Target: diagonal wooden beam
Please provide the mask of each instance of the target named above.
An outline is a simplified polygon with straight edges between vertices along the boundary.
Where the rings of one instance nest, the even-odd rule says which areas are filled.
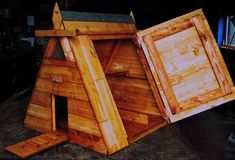
[[[54,29],[58,30],[62,30],[66,29],[64,27],[62,18],[60,12],[59,8],[57,3],[56,3],[54,8],[52,20],[53,21]],[[62,37],[64,38],[59,38],[60,40],[61,45],[64,52],[64,54],[66,58],[67,61],[70,61],[75,62],[75,58],[74,58],[70,44],[67,37]]]

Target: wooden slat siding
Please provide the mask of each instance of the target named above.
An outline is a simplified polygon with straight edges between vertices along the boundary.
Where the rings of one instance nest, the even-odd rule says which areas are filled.
[[[131,111],[130,111],[123,109],[119,109],[119,113],[122,119],[124,119],[129,121],[133,121],[141,124],[148,125],[149,123],[148,119],[148,115],[144,114]]]
[[[108,72],[111,65],[114,59],[114,58],[118,52],[120,47],[122,43],[121,39],[120,41],[119,39],[116,43],[114,48],[110,55],[106,66],[105,67],[104,71],[105,73]]]
[[[147,81],[147,80],[129,78],[115,77],[107,77],[108,82],[110,86],[112,93],[113,96],[118,107],[118,108],[122,108],[126,109],[130,111],[136,111],[142,113],[154,115],[160,115],[160,113],[156,102],[150,87]]]
[[[154,41],[176,33],[184,30],[193,26],[193,24],[190,19],[186,19],[181,22],[179,22],[175,24],[169,25],[168,27],[164,26],[163,27],[159,27],[151,34],[153,38]]]
[[[146,79],[145,74],[138,56],[136,52],[137,47],[136,46],[131,40],[123,40],[121,44],[121,45],[117,51],[116,55],[112,61],[112,63],[109,68],[108,72],[112,72],[116,71],[117,72],[126,70],[129,71],[128,76],[131,77],[133,76],[133,78],[139,78]]]
[[[35,33],[36,36],[39,37],[69,37],[76,36],[79,34],[75,31],[77,30],[36,30]]]
[[[46,65],[42,64],[41,67],[39,74],[39,77],[44,78],[46,78],[50,80],[54,78],[55,77],[61,77],[63,82],[80,83],[82,83],[81,77],[78,69],[66,67],[50,65]]]
[[[141,47],[140,46],[139,42],[136,42],[138,47],[140,48],[137,48],[137,53],[141,62],[143,68],[147,78],[149,84],[152,90],[153,95],[154,95],[157,106],[163,118],[169,121],[169,119],[166,113],[164,105],[162,101],[162,99],[158,89],[155,81],[152,74],[150,69],[148,65],[148,63],[145,57]]]
[[[94,112],[97,120],[106,145],[108,150],[110,154],[128,145],[126,137],[126,133],[120,117],[119,115],[114,101],[109,88],[104,74],[93,45],[89,38],[86,36],[79,36],[70,40],[73,49],[77,64],[80,70],[82,78],[86,88]]]
[[[80,35],[113,35],[118,34],[116,35],[127,34],[135,34],[137,30],[134,23],[123,23],[105,22],[92,22],[78,21],[80,22],[72,21],[63,21],[63,23],[65,27],[66,30],[78,30]]]
[[[149,53],[154,66],[159,77],[158,77],[163,88],[164,93],[170,106],[172,113],[176,113],[180,112],[180,108],[178,102],[177,104],[176,98],[170,85],[169,78],[168,80],[167,74],[162,63],[161,62],[160,56],[157,54],[159,54],[156,48],[152,38],[151,35],[145,35],[143,38]]]
[[[58,44],[59,43],[57,38],[50,38],[48,41],[47,47],[44,54],[43,58],[51,58],[55,52],[56,48],[56,47]]]
[[[85,118],[85,117],[72,114],[68,113],[68,126],[69,128],[74,129],[78,131],[84,132],[88,134],[94,135],[100,137],[101,137],[101,135],[100,130],[96,121],[96,120],[88,118]]]
[[[51,65],[65,67],[76,68],[77,70],[77,67],[75,63],[74,62],[64,61],[52,59],[45,58],[42,60],[42,64],[45,65]]]
[[[215,52],[209,36],[206,31],[204,26],[203,21],[201,16],[196,16],[198,17],[193,17],[192,19],[200,37],[206,51],[212,65],[214,71],[216,75],[218,81],[222,90],[223,90],[224,94],[228,94],[231,93],[231,90],[226,78],[223,72],[223,70],[219,63],[217,56],[216,57]]]
[[[37,91],[35,88],[32,93],[31,100],[30,98],[30,103],[41,105],[46,107],[50,108],[52,103],[51,102],[51,93]]]
[[[204,17],[203,11],[201,15],[200,15],[202,18],[205,29],[205,32],[206,30],[208,36],[210,39],[211,44],[213,47],[215,52],[214,52],[223,70],[224,74],[226,77],[226,79],[230,87],[232,88],[234,85],[228,70],[223,58],[219,48],[215,39],[212,33],[208,23],[205,16]]]
[[[106,66],[108,62],[110,55],[114,48],[116,43],[117,43],[117,40],[94,40],[92,41],[95,48],[101,64],[103,69],[107,67]]]
[[[45,133],[46,132],[51,132],[52,130],[52,122],[51,120],[47,120],[36,117],[26,114],[26,116],[24,122],[24,126],[35,130],[41,132]]]
[[[38,78],[36,83],[35,87],[38,91],[50,93],[57,95],[62,96],[79,99],[80,100],[87,101],[89,100],[87,94],[86,90],[85,89],[83,84],[81,82],[80,84],[76,83],[71,83],[65,82],[59,83],[53,82],[50,80],[43,78]]]
[[[38,117],[38,118],[50,121],[52,117],[51,112],[51,108],[43,106],[36,104],[30,103],[28,107],[27,114],[28,115],[35,116],[33,117]]]
[[[75,62],[75,61],[70,45],[67,37],[61,37],[63,38],[59,38],[60,42],[61,45],[65,56],[67,61]],[[54,27],[54,29],[60,30],[64,30],[65,28],[62,22],[62,19],[59,8],[57,2],[54,7],[53,15],[52,19]],[[68,30],[67,28],[66,30]]]
[[[164,113],[165,111],[167,117],[164,118],[168,120],[168,122],[170,122],[169,117],[170,116],[172,116],[171,110],[168,102],[164,92],[160,83],[160,81],[158,77],[157,73],[152,61],[149,53],[145,44],[143,40],[143,37],[137,37],[139,38],[138,41],[141,45],[143,52],[149,67],[149,69],[151,72],[152,77],[154,82],[156,82],[153,84],[155,84],[157,88],[157,92],[158,90],[160,95],[163,105],[164,104],[165,109],[163,108],[161,109],[164,109]]]
[[[80,116],[92,119],[96,120],[95,119],[95,117],[92,109],[91,106],[90,102],[84,101],[79,100],[71,98],[68,98],[68,113],[69,113]]]
[[[47,149],[56,145],[64,142],[68,140],[68,138],[66,134],[62,132],[56,131],[58,132],[51,133],[47,133],[34,137],[18,143],[14,145],[5,148],[5,149],[10,152],[17,155],[18,156],[25,159],[35,154]]]
[[[167,122],[165,121],[166,120],[159,116],[152,118],[149,119],[149,122],[153,122],[153,123],[151,123],[147,128],[144,128],[144,127],[139,128],[142,130],[140,132],[138,132],[139,134],[136,134],[134,133],[134,134],[132,134],[133,136],[128,136],[128,141],[129,143],[134,143],[136,141],[144,137],[144,136],[147,136],[149,134],[155,131],[156,130],[164,126],[167,125]],[[128,122],[126,123],[124,122],[124,124],[128,124],[128,125],[125,125],[126,128],[127,128],[127,130],[131,130],[131,128],[135,128],[133,127],[134,125],[133,126]],[[129,125],[130,129],[128,129],[128,125]]]
[[[104,142],[102,138],[98,137],[88,134],[81,132],[77,132],[76,130],[70,129],[69,130],[68,134],[70,142],[73,143],[78,144],[83,147],[88,148],[100,153],[105,154],[107,155],[107,151],[108,152]]]

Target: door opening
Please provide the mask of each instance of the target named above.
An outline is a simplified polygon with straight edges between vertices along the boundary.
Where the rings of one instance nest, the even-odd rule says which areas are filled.
[[[66,131],[68,130],[68,112],[67,101],[67,97],[64,97],[55,95],[54,98],[55,96],[55,125],[57,130],[61,130]]]

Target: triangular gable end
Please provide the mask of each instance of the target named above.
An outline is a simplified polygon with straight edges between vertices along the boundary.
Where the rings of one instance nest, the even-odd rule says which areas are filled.
[[[92,147],[92,149],[98,152],[110,154],[128,145],[126,132],[124,128],[119,114],[101,66],[98,57],[93,53],[94,47],[90,39],[86,36],[74,36],[72,37],[54,37],[49,39],[48,45],[38,74],[36,83],[28,108],[24,122],[25,126],[42,132],[51,132],[56,130],[55,109],[55,95],[67,97],[68,101],[68,123],[69,133],[71,140],[82,145],[85,147]],[[54,10],[53,18],[54,28],[62,30],[64,29],[58,6],[56,3]],[[58,43],[61,44],[66,61],[64,61],[53,59]]]

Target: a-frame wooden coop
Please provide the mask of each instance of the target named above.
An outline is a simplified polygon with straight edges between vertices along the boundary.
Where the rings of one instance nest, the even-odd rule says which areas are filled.
[[[172,20],[137,33],[133,17],[124,15],[82,13],[66,11],[60,11],[56,3],[53,14],[53,30],[37,31],[35,35],[49,37],[48,45],[46,49],[29,105],[24,123],[26,127],[42,132],[52,138],[55,131],[54,142],[47,142],[44,134],[39,137],[8,147],[6,150],[24,157],[34,154],[44,149],[69,139],[71,142],[104,154],[111,154],[127,146],[133,142],[170,122],[174,122],[201,112],[234,99],[234,87],[228,71],[201,9]],[[62,129],[67,130],[63,133],[57,132],[61,129],[58,120],[64,121]],[[61,106],[56,103],[60,98],[64,100],[65,104]],[[64,116],[62,120],[57,116],[59,109]],[[39,145],[37,149],[32,149],[35,144]],[[27,145],[32,148],[27,150]],[[62,106],[66,108],[61,110]]]

